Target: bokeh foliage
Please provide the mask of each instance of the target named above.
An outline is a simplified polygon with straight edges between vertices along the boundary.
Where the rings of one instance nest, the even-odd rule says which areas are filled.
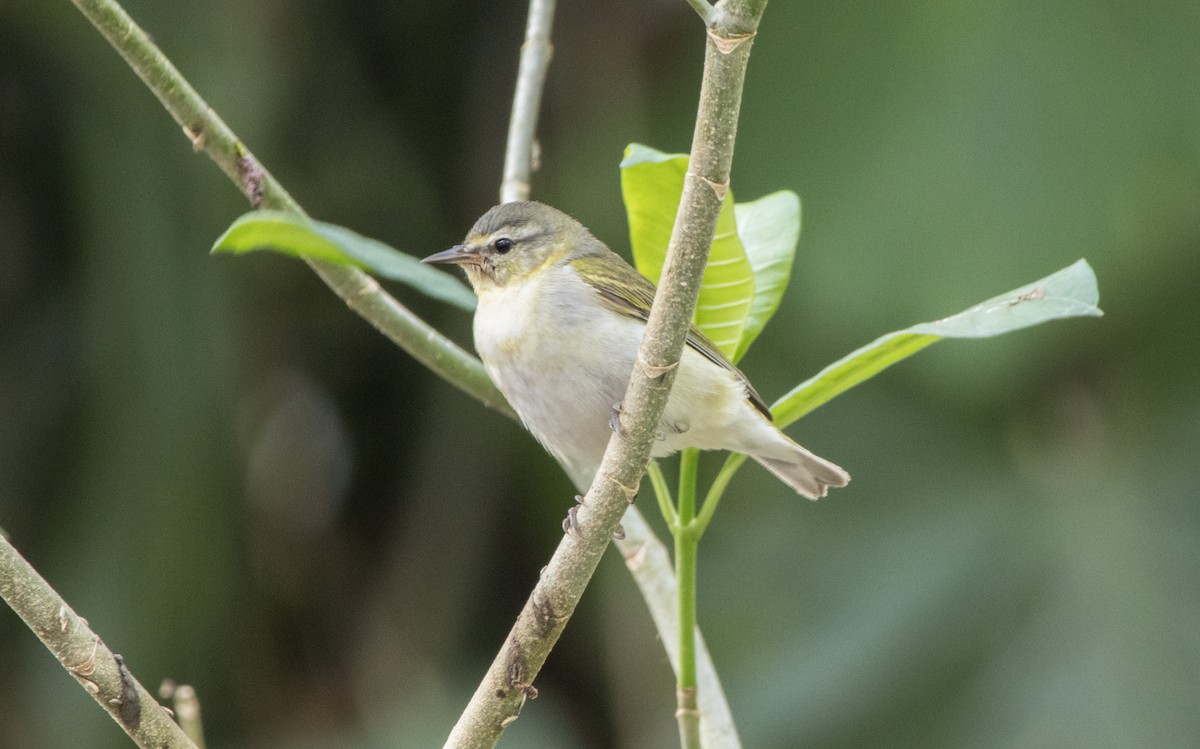
[[[865,341],[918,320],[934,319],[1087,256],[1101,280],[1106,318],[1058,323],[1002,339],[939,346],[804,419],[793,435],[854,473],[854,484],[824,502],[803,504],[757,468],[739,474],[700,556],[701,619],[747,747],[1173,747],[1200,742],[1200,518],[1194,454],[1200,442],[1200,305],[1200,13],[1193,2],[771,4],[752,56],[732,181],[742,197],[790,188],[804,199],[804,237],[783,307],[740,364],[768,400]],[[200,689],[214,746],[423,746],[440,743],[553,546],[572,488],[529,437],[423,372],[343,307],[302,265],[279,257],[212,258],[208,245],[245,207],[242,197],[190,147],[151,96],[68,3],[15,0],[0,7],[0,527],[149,684],[170,675]],[[420,255],[450,246],[494,199],[524,11],[521,3],[248,2],[158,3],[136,0],[127,7],[310,212]],[[679,1],[561,5],[534,195],[573,213],[616,249],[626,251],[617,162],[629,141],[687,149],[702,50],[694,13]],[[541,676],[541,694],[505,738],[513,746],[672,746],[672,677],[635,591],[614,555]],[[11,616],[0,616],[0,746],[128,746],[124,738]],[[470,340],[465,313],[397,290],[463,341]]]

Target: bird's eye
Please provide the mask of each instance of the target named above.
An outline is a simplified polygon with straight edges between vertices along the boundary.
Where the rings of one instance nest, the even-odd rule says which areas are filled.
[[[512,248],[514,243],[510,238],[502,237],[494,241],[493,246],[496,252],[500,254],[507,254]]]

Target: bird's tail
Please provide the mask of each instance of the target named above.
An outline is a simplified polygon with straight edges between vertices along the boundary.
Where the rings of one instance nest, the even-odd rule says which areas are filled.
[[[814,500],[825,497],[829,487],[843,487],[849,482],[850,476],[845,470],[835,464],[817,456],[780,433],[789,444],[789,450],[774,449],[770,455],[750,454],[757,462],[800,494]]]

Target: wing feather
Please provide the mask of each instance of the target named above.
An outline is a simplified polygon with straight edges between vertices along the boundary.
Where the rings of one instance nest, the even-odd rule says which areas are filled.
[[[604,247],[610,258],[599,254],[587,255],[573,259],[571,264],[585,281],[595,288],[605,306],[619,313],[643,322],[647,321],[655,293],[655,286],[619,256]],[[745,388],[750,402],[769,420],[773,418],[766,403],[756,391],[747,377],[692,323],[686,341],[687,345],[714,363],[734,373]]]

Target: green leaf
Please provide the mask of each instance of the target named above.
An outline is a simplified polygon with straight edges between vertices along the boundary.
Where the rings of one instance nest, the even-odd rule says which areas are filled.
[[[238,254],[260,250],[269,250],[296,257],[358,267],[378,276],[403,283],[431,297],[451,304],[467,311],[474,311],[477,299],[467,286],[452,276],[422,263],[417,259],[376,240],[364,237],[344,227],[311,220],[295,214],[273,211],[255,211],[239,217],[214,244],[211,252],[228,252]]]
[[[744,246],[754,276],[755,290],[753,299],[736,354],[732,359],[736,364],[779,307],[790,278],[801,226],[801,206],[799,197],[792,191],[780,191],[751,202],[735,204],[734,209],[738,234]]]
[[[1071,317],[1100,316],[1097,282],[1093,270],[1083,259],[1045,278],[983,302],[948,318],[918,325],[886,335],[832,364],[779,399],[772,407],[777,426],[783,428],[850,388],[868,379],[891,365],[944,338],[980,338],[1010,332],[1051,320]]]
[[[632,251],[637,269],[656,284],[659,280],[682,193],[688,158],[686,154],[666,154],[639,144],[630,144],[621,163],[622,192],[629,220]],[[696,326],[731,359],[737,353],[755,294],[755,276],[738,233],[734,212],[732,193],[727,192],[718,217],[714,239],[700,290],[695,317]]]

